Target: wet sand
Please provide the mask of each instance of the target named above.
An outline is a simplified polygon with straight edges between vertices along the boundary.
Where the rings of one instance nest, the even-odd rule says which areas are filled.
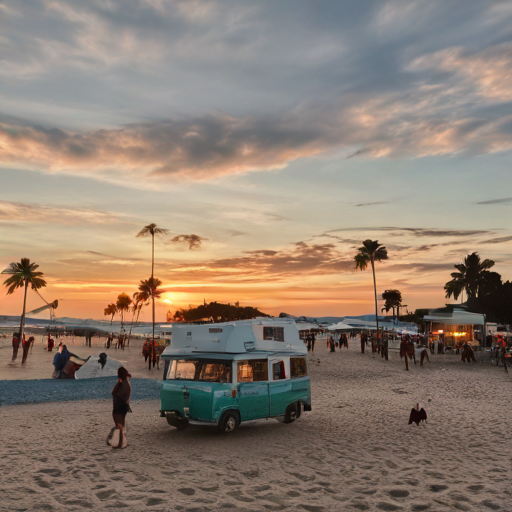
[[[0,510],[37,511],[121,510],[134,511],[263,511],[282,510],[333,511],[381,510],[385,511],[512,510],[512,400],[512,376],[491,365],[463,365],[455,355],[436,356],[423,368],[413,365],[407,373],[395,352],[389,362],[358,353],[358,343],[351,342],[350,350],[330,354],[321,340],[310,357],[313,409],[289,426],[272,420],[244,424],[230,436],[217,433],[215,429],[191,428],[180,433],[159,417],[159,400],[134,402],[128,420],[128,449],[115,451],[104,443],[112,422],[110,400],[11,406],[0,408],[1,456],[3,464],[0,473]],[[26,369],[8,366],[1,349],[0,379],[18,378],[21,371],[29,377],[49,372],[39,367],[37,345]],[[148,372],[135,344],[122,355],[133,375],[160,378],[160,372]],[[410,409],[417,400],[423,404],[429,416],[427,426],[407,425]]]

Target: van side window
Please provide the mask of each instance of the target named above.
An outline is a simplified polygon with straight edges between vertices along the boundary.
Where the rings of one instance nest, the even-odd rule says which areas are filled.
[[[258,360],[238,361],[238,382],[251,382],[268,381],[268,363],[266,359],[264,360]]]
[[[301,358],[290,358],[290,362],[291,378],[303,377],[308,375],[307,368],[306,358],[299,357]]]
[[[266,340],[284,342],[284,328],[282,327],[272,327],[264,326],[263,329],[263,339]]]
[[[274,363],[273,362],[272,368],[273,380],[279,380],[286,379],[285,368],[284,363],[283,361],[279,361]]]

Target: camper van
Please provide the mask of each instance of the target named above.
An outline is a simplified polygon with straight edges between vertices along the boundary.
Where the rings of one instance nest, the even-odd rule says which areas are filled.
[[[216,426],[223,432],[232,432],[244,421],[268,418],[275,418],[288,424],[298,419],[303,411],[311,411],[311,400],[309,368],[306,346],[302,341],[294,321],[287,319],[258,318],[258,319],[215,324],[173,326],[172,345],[166,348],[161,357],[165,363],[163,385],[161,391],[161,416],[166,418],[170,425],[180,430],[187,428],[191,424]]]

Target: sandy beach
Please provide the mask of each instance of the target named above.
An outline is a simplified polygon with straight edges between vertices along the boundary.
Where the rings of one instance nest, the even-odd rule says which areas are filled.
[[[0,407],[1,456],[3,463],[0,473],[0,511],[77,511],[81,510],[180,511],[364,510],[449,511],[512,510],[511,375],[489,364],[463,365],[456,355],[438,355],[423,367],[414,364],[407,373],[395,352],[389,362],[358,352],[359,343],[352,341],[349,349],[331,354],[320,340],[310,357],[313,409],[289,426],[272,420],[244,424],[230,436],[217,433],[216,429],[192,428],[180,433],[159,417],[159,399],[133,402],[128,421],[128,448],[115,451],[104,442],[112,423],[110,399]],[[25,369],[6,364],[9,349],[4,345],[1,354],[0,380],[50,377],[52,357],[37,343]],[[136,377],[161,378],[160,372],[148,372],[140,355],[140,342],[135,342],[118,356]],[[419,400],[428,412],[428,425],[408,425],[409,410]],[[98,354],[102,346],[86,347],[79,341],[69,349],[79,355]]]

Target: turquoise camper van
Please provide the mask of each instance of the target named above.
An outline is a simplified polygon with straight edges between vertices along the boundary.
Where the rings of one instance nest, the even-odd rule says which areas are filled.
[[[288,424],[300,417],[302,411],[311,411],[311,399],[309,369],[306,346],[300,338],[294,320],[284,319],[259,318],[258,319],[215,324],[173,326],[172,345],[166,348],[161,357],[165,363],[163,385],[161,391],[161,416],[166,418],[170,425],[180,430],[187,428],[191,424],[216,426],[223,432],[230,432],[236,429],[241,422],[266,418],[276,418]]]

